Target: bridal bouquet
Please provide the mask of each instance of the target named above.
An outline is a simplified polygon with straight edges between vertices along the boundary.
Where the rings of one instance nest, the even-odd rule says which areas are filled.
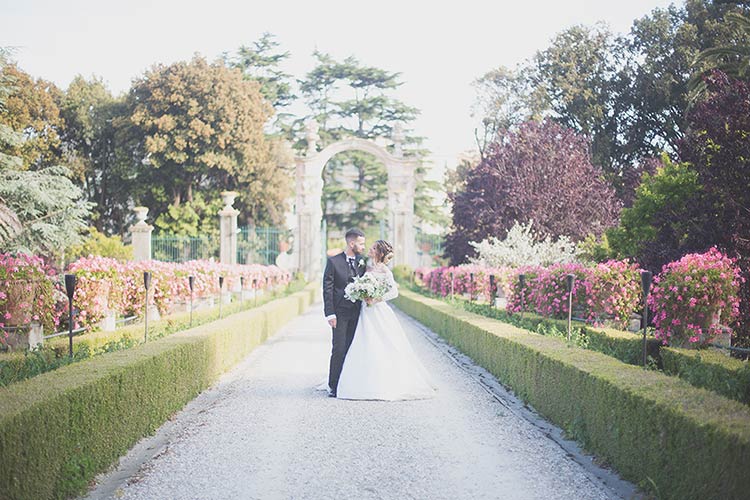
[[[360,300],[364,301],[367,299],[377,300],[382,299],[383,296],[390,291],[391,286],[386,279],[381,278],[371,273],[367,273],[361,277],[356,277],[353,282],[348,284],[344,291],[345,298],[353,302]]]

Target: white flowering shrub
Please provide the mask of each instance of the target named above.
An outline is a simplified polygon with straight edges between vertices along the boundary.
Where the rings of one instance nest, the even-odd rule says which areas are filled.
[[[479,243],[475,242],[469,242],[477,251],[478,257],[472,259],[471,263],[489,267],[496,267],[547,266],[558,263],[565,263],[578,262],[581,251],[573,241],[563,235],[554,241],[550,236],[542,237],[532,228],[533,220],[526,225],[516,222],[503,240],[491,237]]]

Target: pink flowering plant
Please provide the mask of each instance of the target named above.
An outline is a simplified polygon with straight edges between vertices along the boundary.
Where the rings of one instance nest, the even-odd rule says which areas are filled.
[[[585,304],[587,312],[587,321],[593,324],[601,324],[605,321],[611,321],[615,327],[624,329],[628,326],[632,313],[641,308],[642,292],[640,281],[640,269],[638,265],[625,260],[621,261],[611,260],[597,265],[589,271],[589,277],[583,284],[585,288]]]
[[[455,295],[466,295],[479,300],[490,301],[490,276],[495,275],[496,296],[504,296],[507,292],[507,281],[511,271],[510,268],[496,267],[489,267],[474,264],[430,269],[420,268],[416,273],[417,280],[435,294],[444,297],[450,295],[452,290]]]
[[[41,258],[24,254],[16,254],[0,253],[0,328],[11,326],[25,326],[32,322],[40,322],[48,331],[54,329],[59,322],[56,305],[57,298],[52,271]],[[0,342],[4,342],[9,334],[3,329],[0,333]]]
[[[739,305],[738,292],[741,279],[739,269],[734,265],[734,261],[713,247],[708,252],[700,254],[688,254],[678,261],[665,265],[659,275],[655,277],[648,303],[654,314],[655,336],[665,344],[687,347],[698,347],[708,343],[721,333],[723,326],[731,323],[739,314]]]
[[[525,266],[515,269],[508,280],[508,287],[506,309],[508,313],[520,313],[522,310],[529,311],[529,299],[530,283],[533,287],[539,274],[544,271],[544,268],[537,266]],[[519,276],[521,274],[525,275],[525,285],[523,291],[523,297]]]
[[[585,310],[585,292],[591,271],[581,264],[573,263],[566,264],[557,264],[544,268],[539,268],[536,276],[531,281],[527,280],[528,292],[526,302],[537,313],[544,316],[556,318],[566,318],[568,313],[568,296],[566,278],[567,274],[573,274],[576,278],[573,285],[573,310]]]
[[[115,259],[89,255],[76,261],[69,265],[67,272],[76,276],[76,287],[73,305],[77,312],[75,328],[82,327],[89,327],[101,321],[108,309],[119,311],[122,307],[124,297],[122,278],[124,274],[124,264]]]

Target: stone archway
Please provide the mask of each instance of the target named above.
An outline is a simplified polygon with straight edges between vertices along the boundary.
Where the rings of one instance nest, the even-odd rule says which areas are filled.
[[[298,269],[304,273],[307,279],[317,279],[322,275],[323,256],[321,232],[322,216],[321,200],[323,184],[322,175],[324,167],[333,156],[344,151],[357,150],[371,154],[385,165],[388,176],[387,188],[388,192],[389,238],[395,247],[394,265],[403,264],[414,265],[416,257],[414,245],[414,210],[415,172],[417,160],[404,158],[401,146],[404,137],[400,126],[394,127],[393,141],[394,145],[394,154],[390,154],[386,149],[372,141],[356,138],[345,139],[331,144],[318,153],[317,144],[319,140],[317,122],[311,121],[306,124],[306,138],[309,145],[305,156],[296,158],[296,207],[297,221],[296,236],[294,240]]]

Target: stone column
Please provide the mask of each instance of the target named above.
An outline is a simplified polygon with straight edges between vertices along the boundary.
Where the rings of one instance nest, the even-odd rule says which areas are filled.
[[[390,171],[388,180],[389,196],[390,228],[390,237],[395,250],[394,265],[408,265],[415,268],[416,262],[416,256],[414,226],[414,179],[409,166],[401,165],[401,172]]]
[[[305,276],[307,280],[321,279],[322,271],[322,245],[320,232],[322,220],[322,209],[320,205],[323,185],[321,174],[322,165],[318,164],[322,161],[317,151],[317,145],[319,141],[317,121],[311,120],[305,123],[307,146],[306,156],[297,159],[296,168],[296,197],[297,227],[294,243],[294,252],[297,257],[297,267]]]
[[[130,229],[132,237],[133,255],[135,261],[144,261],[151,260],[152,256],[151,239],[151,235],[154,228],[145,222],[148,211],[148,207],[134,207],[137,221]]]
[[[220,262],[223,264],[236,264],[237,252],[237,219],[239,211],[232,207],[232,205],[238,193],[233,191],[226,191],[221,193],[225,206],[219,211],[220,221]]]
[[[322,180],[314,175],[307,175],[305,162],[299,162],[298,167],[297,190],[297,200],[296,207],[298,220],[297,227],[297,233],[294,241],[295,247],[295,253],[298,257],[298,268],[308,280],[320,279],[322,255],[322,244],[320,234],[320,230],[322,218],[322,210],[320,206],[320,199],[322,191]]]

